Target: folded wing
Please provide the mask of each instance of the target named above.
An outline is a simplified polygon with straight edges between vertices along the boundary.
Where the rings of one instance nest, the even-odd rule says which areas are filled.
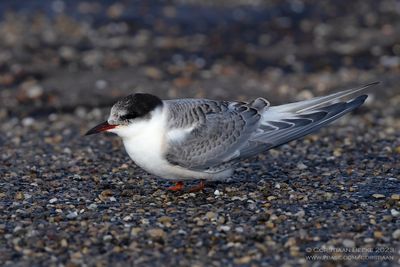
[[[168,135],[168,147],[166,157],[169,162],[193,170],[215,172],[228,167],[229,163],[240,155],[240,148],[244,146],[252,135],[258,129],[261,115],[257,109],[244,103],[234,102],[223,102],[208,100],[185,99],[177,101],[167,101],[170,108],[169,128],[171,129]],[[260,101],[259,105],[263,105]]]
[[[170,106],[169,123],[169,130],[167,142],[166,158],[170,163],[194,170],[208,172],[218,172],[227,168],[242,159],[250,157],[267,150],[276,147],[314,132],[363,104],[368,95],[361,95],[347,101],[346,97],[353,95],[377,83],[373,83],[360,88],[351,89],[326,96],[284,105],[271,107],[265,99],[259,98],[249,103],[190,99],[165,101]]]

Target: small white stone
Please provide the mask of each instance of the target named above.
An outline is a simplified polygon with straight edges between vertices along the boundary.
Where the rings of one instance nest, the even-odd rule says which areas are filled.
[[[33,85],[35,86],[30,87],[27,92],[27,96],[30,98],[35,98],[40,97],[43,93],[43,89],[42,87],[38,85]]]
[[[299,210],[297,213],[293,214],[298,217],[300,217],[300,218],[305,216],[305,211],[303,209]]]
[[[78,214],[75,210],[74,212],[70,212],[66,217],[69,219],[73,219],[77,217],[78,215]]]
[[[276,183],[275,186],[276,189],[280,189],[281,187],[282,186],[278,183]]]
[[[93,210],[97,209],[97,204],[93,203],[89,205],[88,208],[88,209]]]
[[[108,241],[112,240],[112,236],[110,235],[106,235],[103,237],[103,241]]]
[[[230,199],[233,201],[238,200],[242,201],[246,199],[246,197],[243,197],[235,196]]]
[[[219,190],[215,190],[214,193],[214,195],[219,196],[222,194]]]
[[[395,209],[391,209],[391,214],[393,217],[397,217],[400,216],[400,212]]]
[[[225,232],[226,232],[230,231],[231,227],[226,225],[222,225],[221,227],[220,225],[220,229]]]
[[[344,240],[343,240],[342,244],[346,247],[348,248],[353,247],[355,247],[355,242],[352,240],[346,239]]]
[[[374,241],[374,239],[372,238],[365,238],[364,241],[366,243],[373,243]]]
[[[395,230],[392,234],[392,237],[395,239],[400,239],[400,229]]]
[[[179,231],[178,229],[178,234],[186,235],[187,233],[187,232],[181,229]]]
[[[52,204],[58,201],[58,199],[57,198],[53,198],[49,200],[49,203]]]
[[[309,167],[305,165],[305,164],[301,162],[297,164],[297,168],[300,170],[304,170],[308,168]]]
[[[22,125],[26,127],[33,125],[35,121],[34,119],[30,117],[27,117],[22,120]]]
[[[48,118],[50,121],[56,121],[58,118],[57,114],[53,113],[49,115]]]
[[[113,202],[116,202],[117,201],[115,197],[110,197],[109,200]]]
[[[150,222],[148,219],[144,218],[142,220],[141,218],[141,223],[145,225],[148,225]]]
[[[129,215],[125,216],[123,219],[124,221],[128,221],[132,219],[133,218]]]
[[[244,231],[243,227],[236,227],[235,230],[237,233],[243,233]]]
[[[20,226],[16,226],[13,230],[14,233],[16,233],[22,230],[23,228]]]

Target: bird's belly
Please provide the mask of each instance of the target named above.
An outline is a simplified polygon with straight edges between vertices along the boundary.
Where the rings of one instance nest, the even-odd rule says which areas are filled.
[[[167,168],[167,163],[165,159],[163,159],[162,154],[163,156],[161,144],[146,142],[145,139],[142,139],[141,142],[137,142],[130,140],[124,140],[124,145],[127,152],[131,159],[140,167],[146,171],[157,176],[164,177],[168,175]]]
[[[151,143],[142,138],[140,142],[132,140],[124,140],[124,145],[127,152],[130,157],[136,164],[147,172],[166,179],[179,180],[205,179],[210,180],[218,180],[229,177],[233,172],[230,170],[225,170],[218,173],[209,173],[189,170],[169,163],[163,156],[162,143],[157,144],[153,139]]]

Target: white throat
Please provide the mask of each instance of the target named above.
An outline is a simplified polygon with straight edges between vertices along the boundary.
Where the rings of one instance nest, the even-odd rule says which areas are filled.
[[[121,126],[114,129],[111,131],[117,134],[122,138],[125,148],[128,154],[136,164],[147,171],[152,173],[162,165],[166,165],[166,161],[163,156],[166,148],[165,138],[166,126],[166,118],[167,116],[166,107],[158,108],[151,113],[150,119],[139,120],[127,126]],[[162,177],[163,173],[154,173]]]

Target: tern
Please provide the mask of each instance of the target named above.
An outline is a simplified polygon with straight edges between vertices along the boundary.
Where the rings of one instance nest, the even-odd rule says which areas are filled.
[[[163,100],[154,95],[143,93],[132,94],[121,99],[112,106],[108,120],[89,130],[86,135],[104,132],[111,132],[121,137],[125,148],[129,156],[136,164],[149,173],[176,182],[168,189],[178,191],[184,188],[183,181],[196,179],[200,180],[200,184],[188,191],[193,192],[204,189],[204,180],[216,180],[225,179],[232,176],[235,167],[240,161],[284,144],[312,133],[360,106],[366,101],[367,95],[359,93],[379,82],[375,82],[361,87],[347,90],[324,96],[298,102],[275,106],[271,106],[265,98],[258,98],[250,102],[228,101],[223,101],[204,99],[185,99]]]

